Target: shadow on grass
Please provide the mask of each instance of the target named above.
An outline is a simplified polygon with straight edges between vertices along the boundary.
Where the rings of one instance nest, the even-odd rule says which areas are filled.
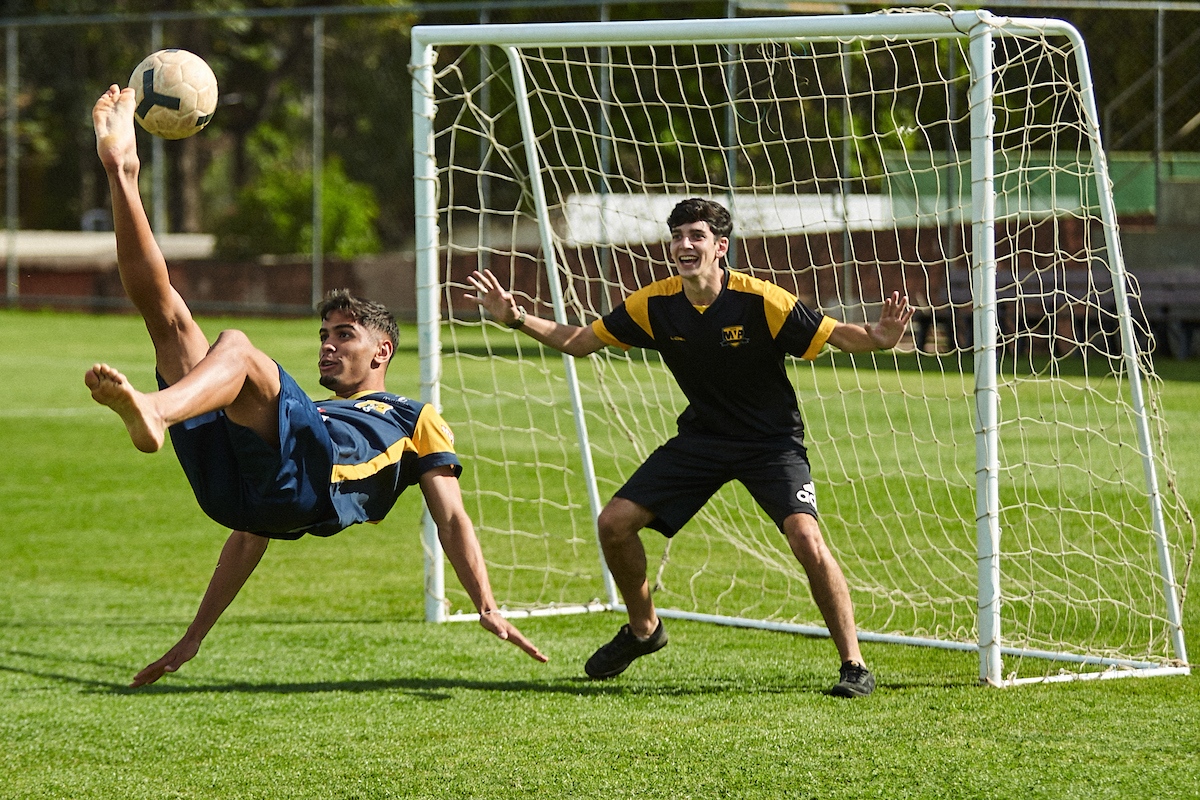
[[[293,695],[335,693],[403,692],[419,699],[432,701],[451,700],[455,691],[510,692],[606,697],[677,697],[728,694],[759,695],[782,694],[828,694],[828,685],[823,678],[793,678],[786,683],[772,680],[749,684],[743,678],[696,680],[684,685],[659,682],[644,678],[617,682],[597,681],[581,676],[538,681],[418,677],[300,682],[273,682],[175,683],[181,678],[169,675],[161,682],[137,688],[113,681],[89,678],[60,671],[24,668],[0,663],[0,672],[54,681],[79,687],[87,694],[150,696],[202,694],[270,694]],[[136,670],[114,663],[7,650],[9,656],[129,670],[131,676]],[[932,679],[879,684],[890,692],[929,688],[953,688],[965,685],[952,679],[940,680]]]
[[[717,694],[732,691],[747,692],[746,688],[733,682],[683,686],[660,684],[625,684],[601,683],[582,677],[544,681],[482,680],[443,678],[402,678],[299,682],[278,682],[256,683],[237,681],[224,683],[180,684],[171,681],[179,679],[168,677],[158,683],[136,688],[121,683],[44,670],[21,668],[0,664],[0,671],[79,686],[87,693],[144,696],[203,694],[299,694],[403,692],[423,700],[451,700],[457,690],[494,692],[555,693],[576,696],[679,696]],[[789,691],[814,691],[815,687],[761,687],[750,690],[754,693],[781,693]]]

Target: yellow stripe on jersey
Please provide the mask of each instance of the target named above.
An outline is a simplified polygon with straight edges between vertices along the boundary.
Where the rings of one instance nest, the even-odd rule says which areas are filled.
[[[802,357],[805,360],[815,360],[831,334],[838,323],[836,319],[828,316],[825,316],[819,326],[817,331],[814,335],[808,348]]]
[[[743,273],[729,271],[728,288],[735,291],[762,295],[764,302],[764,311],[772,339],[777,336],[787,318],[792,311],[797,301],[797,297],[781,287],[774,284]]]
[[[626,351],[631,350],[630,346],[618,340],[609,332],[601,319],[597,319],[590,325],[596,336],[606,345],[618,347]]]
[[[625,303],[626,311],[634,322],[645,331],[648,336],[653,337],[653,332],[648,313],[649,298],[656,296],[667,296],[677,294],[682,291],[682,279],[678,276],[674,276],[653,283],[635,292],[626,299]]]
[[[405,452],[415,450],[412,440],[406,437],[396,442],[383,452],[366,462],[355,464],[334,465],[331,472],[331,482],[335,483],[350,480],[359,480],[372,476],[387,467],[400,461]]]
[[[357,464],[334,465],[331,472],[331,481],[335,483],[350,480],[360,480],[371,476],[401,460],[405,452],[414,452],[419,457],[440,452],[454,452],[453,434],[449,426],[431,405],[425,405],[418,418],[412,438],[406,437],[400,439],[383,452],[368,461]]]
[[[648,313],[649,298],[676,294],[682,291],[682,279],[676,275],[653,283],[631,294],[624,302],[625,309],[630,317],[649,337],[653,338],[653,332]],[[631,346],[620,341],[609,332],[602,319],[596,319],[591,325],[593,332],[605,345],[618,347],[627,352]]]

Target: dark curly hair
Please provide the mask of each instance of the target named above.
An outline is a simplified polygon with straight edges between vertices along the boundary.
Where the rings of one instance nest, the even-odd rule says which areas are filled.
[[[684,224],[699,222],[706,222],[717,239],[727,237],[731,234],[733,226],[731,214],[723,205],[714,201],[701,198],[690,198],[679,202],[674,208],[667,219],[667,224],[670,231]]]
[[[353,296],[347,289],[335,289],[329,291],[315,309],[322,321],[335,311],[343,312],[367,329],[375,331],[387,337],[397,348],[399,335],[397,324],[391,312],[382,304]]]

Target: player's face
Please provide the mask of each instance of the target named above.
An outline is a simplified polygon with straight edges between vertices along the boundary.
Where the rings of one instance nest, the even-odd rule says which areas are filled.
[[[341,396],[348,396],[360,391],[378,388],[367,383],[379,377],[380,368],[385,367],[391,353],[391,341],[371,329],[366,328],[342,311],[332,311],[322,322],[320,330],[320,347],[318,364],[321,385]]]
[[[676,265],[678,273],[683,278],[707,276],[719,270],[719,259],[725,255],[728,247],[728,239],[724,237],[718,239],[711,230],[707,222],[701,221],[683,224],[673,229],[670,247],[670,255]]]

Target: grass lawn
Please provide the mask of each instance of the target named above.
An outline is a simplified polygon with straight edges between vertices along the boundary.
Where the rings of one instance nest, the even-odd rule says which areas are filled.
[[[0,474],[0,570],[0,798],[625,798],[907,798],[1200,798],[1200,684],[1195,677],[1131,679],[990,690],[976,686],[977,656],[897,646],[864,646],[881,687],[870,699],[847,702],[824,695],[837,669],[828,640],[672,621],[670,646],[612,682],[586,681],[581,664],[623,621],[613,613],[528,620],[519,625],[552,659],[542,666],[472,624],[430,625],[423,621],[419,492],[407,492],[384,524],[352,529],[332,538],[273,543],[256,573],[191,663],[149,688],[124,688],[135,672],[171,647],[191,619],[227,532],[202,516],[169,449],[149,457],[134,451],[117,419],[88,398],[81,374],[95,360],[108,360],[143,388],[153,385],[152,354],[140,320],[126,316],[0,312],[0,369],[17,380],[0,409],[0,440],[12,461]],[[1200,507],[1200,367],[1193,363],[1158,365],[1167,380],[1162,396],[1181,486],[1193,510]],[[244,329],[315,395],[316,321],[206,320],[209,333],[234,324]],[[407,348],[391,374],[392,390],[417,395],[415,353]],[[1195,603],[1185,607],[1185,630],[1198,630]]]

